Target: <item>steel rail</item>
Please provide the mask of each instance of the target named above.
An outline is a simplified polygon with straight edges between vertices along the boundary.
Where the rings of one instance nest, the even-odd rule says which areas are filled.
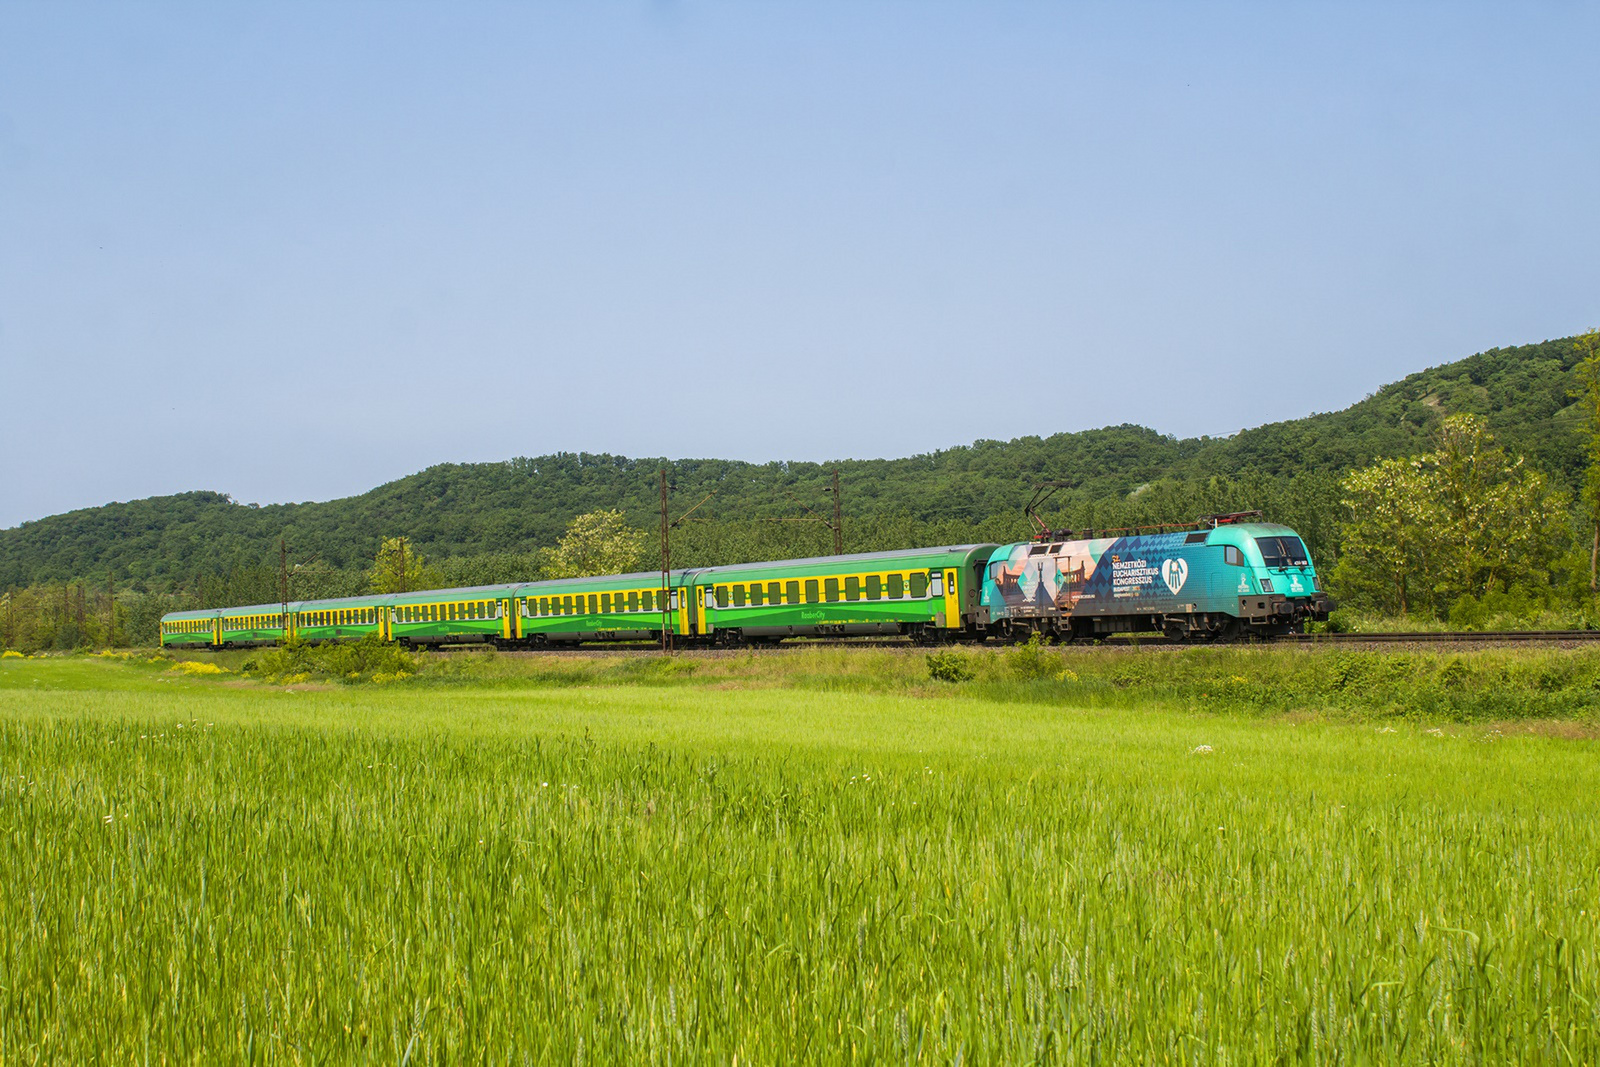
[[[1119,648],[1164,649],[1249,645],[1265,646],[1277,643],[1297,647],[1340,644],[1355,645],[1440,644],[1485,645],[1504,643],[1559,644],[1600,642],[1600,630],[1564,631],[1435,631],[1289,634],[1273,638],[1215,642],[1172,642],[1157,634],[1117,634],[1095,641],[1082,641],[1054,646],[1063,649]],[[703,655],[758,654],[820,648],[896,649],[925,652],[945,648],[995,648],[1010,647],[997,642],[981,642],[920,645],[908,639],[828,638],[795,638],[781,643],[726,646],[679,646],[678,651]],[[655,642],[558,643],[535,649],[500,649],[500,654],[535,655],[562,653],[621,655],[661,651]],[[495,647],[485,641],[424,646],[436,651],[469,651]]]

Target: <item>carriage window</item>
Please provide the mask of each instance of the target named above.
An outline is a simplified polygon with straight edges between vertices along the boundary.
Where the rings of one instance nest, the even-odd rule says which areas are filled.
[[[628,593],[628,611],[637,611],[641,609],[641,593],[637,591],[632,591]],[[648,599],[650,593],[646,592],[643,595],[647,601],[644,606],[643,610],[649,610]]]
[[[881,598],[882,594],[882,581],[880,575],[870,575],[866,578],[865,585],[866,599],[871,600],[877,600]]]
[[[762,606],[765,599],[765,593],[763,584],[759,582],[755,582],[750,584],[749,595],[749,603],[753,606]]]
[[[649,590],[645,590],[639,594],[640,602],[640,610],[644,612],[651,612],[656,610],[655,603],[655,595],[653,591]]]
[[[904,594],[904,576],[899,573],[893,573],[888,576],[887,593],[888,598],[893,599],[900,599]]]
[[[850,576],[845,578],[844,583],[845,600],[849,601],[856,601],[861,599],[860,580],[857,576]]]
[[[783,603],[793,605],[800,603],[800,583],[797,581],[789,581],[784,583],[783,590]]]
[[[714,606],[720,608],[728,606],[732,603],[729,588],[726,586],[716,586],[713,592],[714,600]]]
[[[808,604],[813,604],[819,602],[819,582],[815,579],[810,579],[805,581],[804,586],[804,601]]]
[[[612,610],[612,595],[608,594],[600,594],[600,606],[602,611],[609,612]]]
[[[595,594],[589,594],[587,600],[588,613],[598,613],[598,596]]]
[[[1245,561],[1241,550],[1235,546],[1229,545],[1224,547],[1224,561],[1226,565],[1239,566],[1245,566]]]
[[[746,586],[741,583],[739,584],[734,584],[731,588],[733,599],[733,605],[736,607],[744,607],[746,604]]]
[[[840,598],[839,580],[836,578],[828,578],[824,580],[825,599],[828,603],[837,602]]]
[[[768,604],[778,604],[782,603],[782,587],[781,583],[775,581],[767,583],[766,590],[766,600]]]
[[[910,596],[914,598],[923,598],[928,594],[929,580],[927,573],[919,571],[911,573],[910,590]]]

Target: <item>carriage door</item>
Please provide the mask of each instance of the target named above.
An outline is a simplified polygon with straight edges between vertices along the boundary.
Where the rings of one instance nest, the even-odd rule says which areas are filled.
[[[223,621],[220,615],[213,620],[213,634],[212,645],[219,648],[223,642]]]

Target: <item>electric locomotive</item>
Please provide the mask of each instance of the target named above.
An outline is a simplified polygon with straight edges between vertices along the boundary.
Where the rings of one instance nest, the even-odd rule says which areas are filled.
[[[1157,632],[1174,641],[1252,636],[1270,637],[1301,631],[1307,621],[1325,621],[1334,605],[1320,584],[1303,540],[1288,526],[1251,521],[1259,512],[1211,516],[1185,529],[1076,539],[1071,532],[1042,530],[1035,540],[1000,546],[989,557],[981,595],[987,629],[1016,640],[1035,633],[1066,640],[1122,633]]]

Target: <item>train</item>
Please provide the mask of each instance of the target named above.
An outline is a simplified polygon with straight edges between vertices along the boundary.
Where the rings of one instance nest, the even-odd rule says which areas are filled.
[[[1290,527],[1254,521],[1253,514],[1209,516],[1185,527],[1084,537],[1046,529],[1027,542],[972,544],[707,567],[177,612],[162,616],[161,646],[213,650],[376,638],[415,647],[480,643],[508,649],[560,648],[598,642],[660,642],[667,631],[675,645],[728,647],[776,643],[788,638],[899,636],[927,645],[961,641],[1022,641],[1037,635],[1064,642],[1153,632],[1175,642],[1277,637],[1326,619],[1334,604],[1324,591],[1303,541]]]

